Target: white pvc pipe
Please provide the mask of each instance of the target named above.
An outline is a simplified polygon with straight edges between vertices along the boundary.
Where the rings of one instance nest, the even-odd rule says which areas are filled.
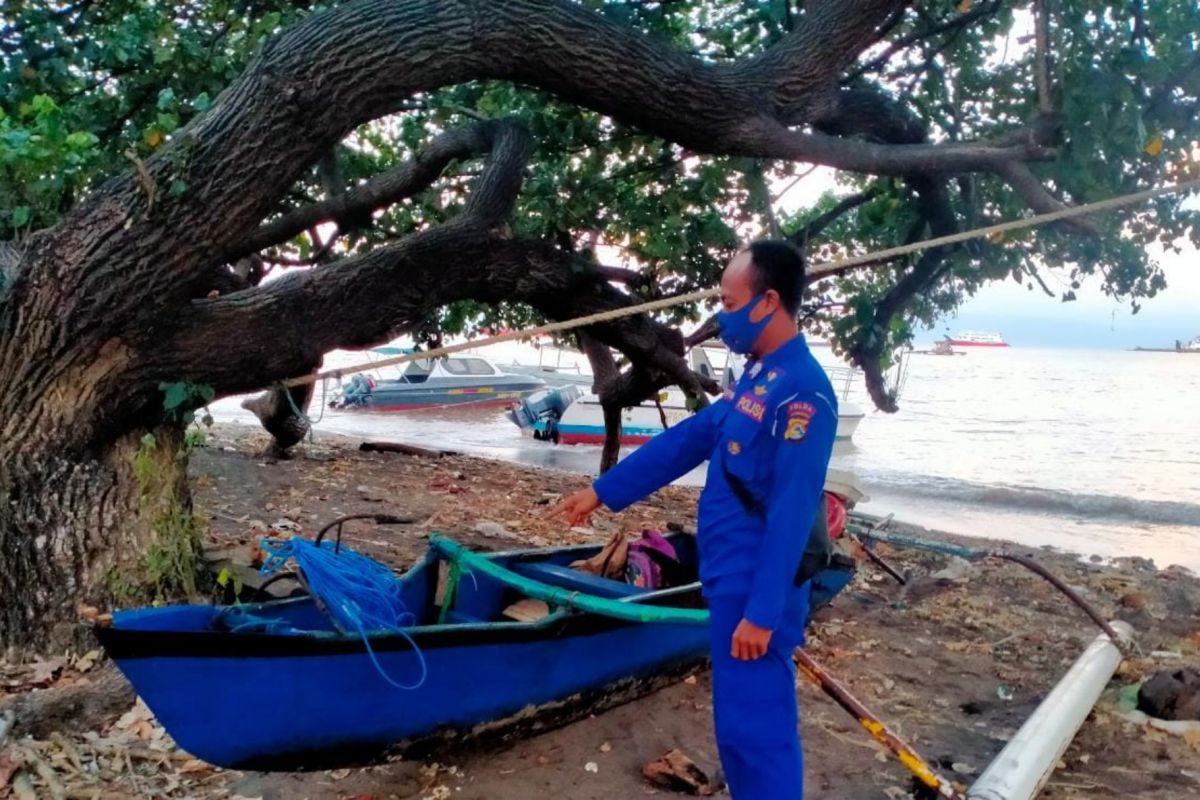
[[[1122,659],[1121,652],[1106,634],[1101,634],[1085,651],[968,791],[968,800],[1032,800],[1048,780],[1059,760],[1097,701]],[[1128,624],[1118,621],[1111,624],[1125,643],[1131,639],[1133,631]]]

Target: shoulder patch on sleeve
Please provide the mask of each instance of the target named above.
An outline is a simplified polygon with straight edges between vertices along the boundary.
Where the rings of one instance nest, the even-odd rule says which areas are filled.
[[[786,425],[783,436],[783,440],[796,442],[801,441],[806,437],[808,428],[817,411],[816,407],[812,404],[804,401],[793,401],[786,404],[785,415]]]

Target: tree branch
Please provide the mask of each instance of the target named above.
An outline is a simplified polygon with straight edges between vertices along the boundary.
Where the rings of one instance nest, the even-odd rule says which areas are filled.
[[[1036,47],[1035,66],[1039,113],[1045,116],[1050,116],[1054,112],[1049,75],[1049,49],[1048,18],[1044,0],[1034,0],[1033,6],[1034,11]]]
[[[901,146],[849,141],[787,128],[822,116],[835,101],[837,75],[900,4],[900,0],[872,0],[819,4],[800,19],[795,30],[759,57],[723,66],[703,63],[568,0],[514,0],[496,5],[462,0],[356,0],[311,16],[268,41],[244,74],[227,89],[209,111],[192,121],[146,162],[153,180],[164,187],[183,179],[188,190],[162,201],[151,219],[136,219],[146,203],[133,176],[120,177],[79,205],[62,223],[65,229],[94,214],[99,206],[124,208],[135,224],[125,227],[126,216],[108,214],[110,230],[97,231],[98,246],[73,258],[82,272],[101,272],[117,252],[139,251],[146,275],[139,285],[158,298],[191,298],[207,269],[247,239],[304,170],[354,127],[398,108],[414,94],[470,80],[501,79],[533,85],[699,152],[802,160],[850,170],[884,174],[989,170],[1006,161],[1052,156],[1026,143],[1000,149],[987,143]],[[110,275],[87,275],[90,288],[101,288]]]
[[[1050,194],[1050,193],[1027,165],[1015,161],[1001,167],[997,172],[1021,197],[1026,204],[1037,214],[1049,213],[1070,207]],[[1068,220],[1062,220],[1054,224],[1066,230],[1085,235],[1098,236],[1103,232],[1098,224],[1087,217],[1076,217]]]
[[[452,161],[479,155],[489,151],[502,126],[492,121],[464,128],[451,130],[437,136],[417,152],[414,159],[374,177],[359,186],[321,202],[290,211],[280,218],[262,226],[223,257],[229,261],[287,241],[314,226],[328,222],[342,223],[347,218],[358,217],[422,191],[429,187]]]
[[[830,209],[818,215],[788,237],[790,241],[807,253],[809,241],[818,236],[832,223],[846,213],[862,205],[877,196],[880,190],[877,186],[873,186],[862,192],[850,195],[842,199]]]
[[[1001,0],[992,0],[988,2],[982,2],[967,12],[926,28],[915,30],[899,38],[879,55],[848,73],[842,83],[851,83],[868,73],[875,72],[889,62],[895,55],[914,44],[947,31],[957,31],[984,17],[994,14],[1003,6]]]

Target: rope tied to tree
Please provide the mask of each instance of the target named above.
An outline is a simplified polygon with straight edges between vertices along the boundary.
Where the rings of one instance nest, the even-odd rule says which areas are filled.
[[[1200,189],[1200,178],[1197,178],[1025,218],[1018,219],[816,265],[808,272],[808,279],[815,280],[856,267],[876,263],[934,248],[1026,229],[1096,213],[1138,204],[1157,197]],[[355,374],[378,368],[432,359],[508,341],[528,341],[540,336],[558,333],[717,297],[720,292],[720,288],[711,288],[519,330],[367,363],[309,374],[284,381],[279,385],[286,388],[304,385],[329,378]]]

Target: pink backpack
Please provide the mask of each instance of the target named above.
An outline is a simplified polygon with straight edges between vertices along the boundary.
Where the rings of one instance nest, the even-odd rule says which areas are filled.
[[[641,538],[629,543],[625,574],[626,582],[643,589],[653,590],[680,585],[686,581],[674,547],[658,530],[644,530]]]

